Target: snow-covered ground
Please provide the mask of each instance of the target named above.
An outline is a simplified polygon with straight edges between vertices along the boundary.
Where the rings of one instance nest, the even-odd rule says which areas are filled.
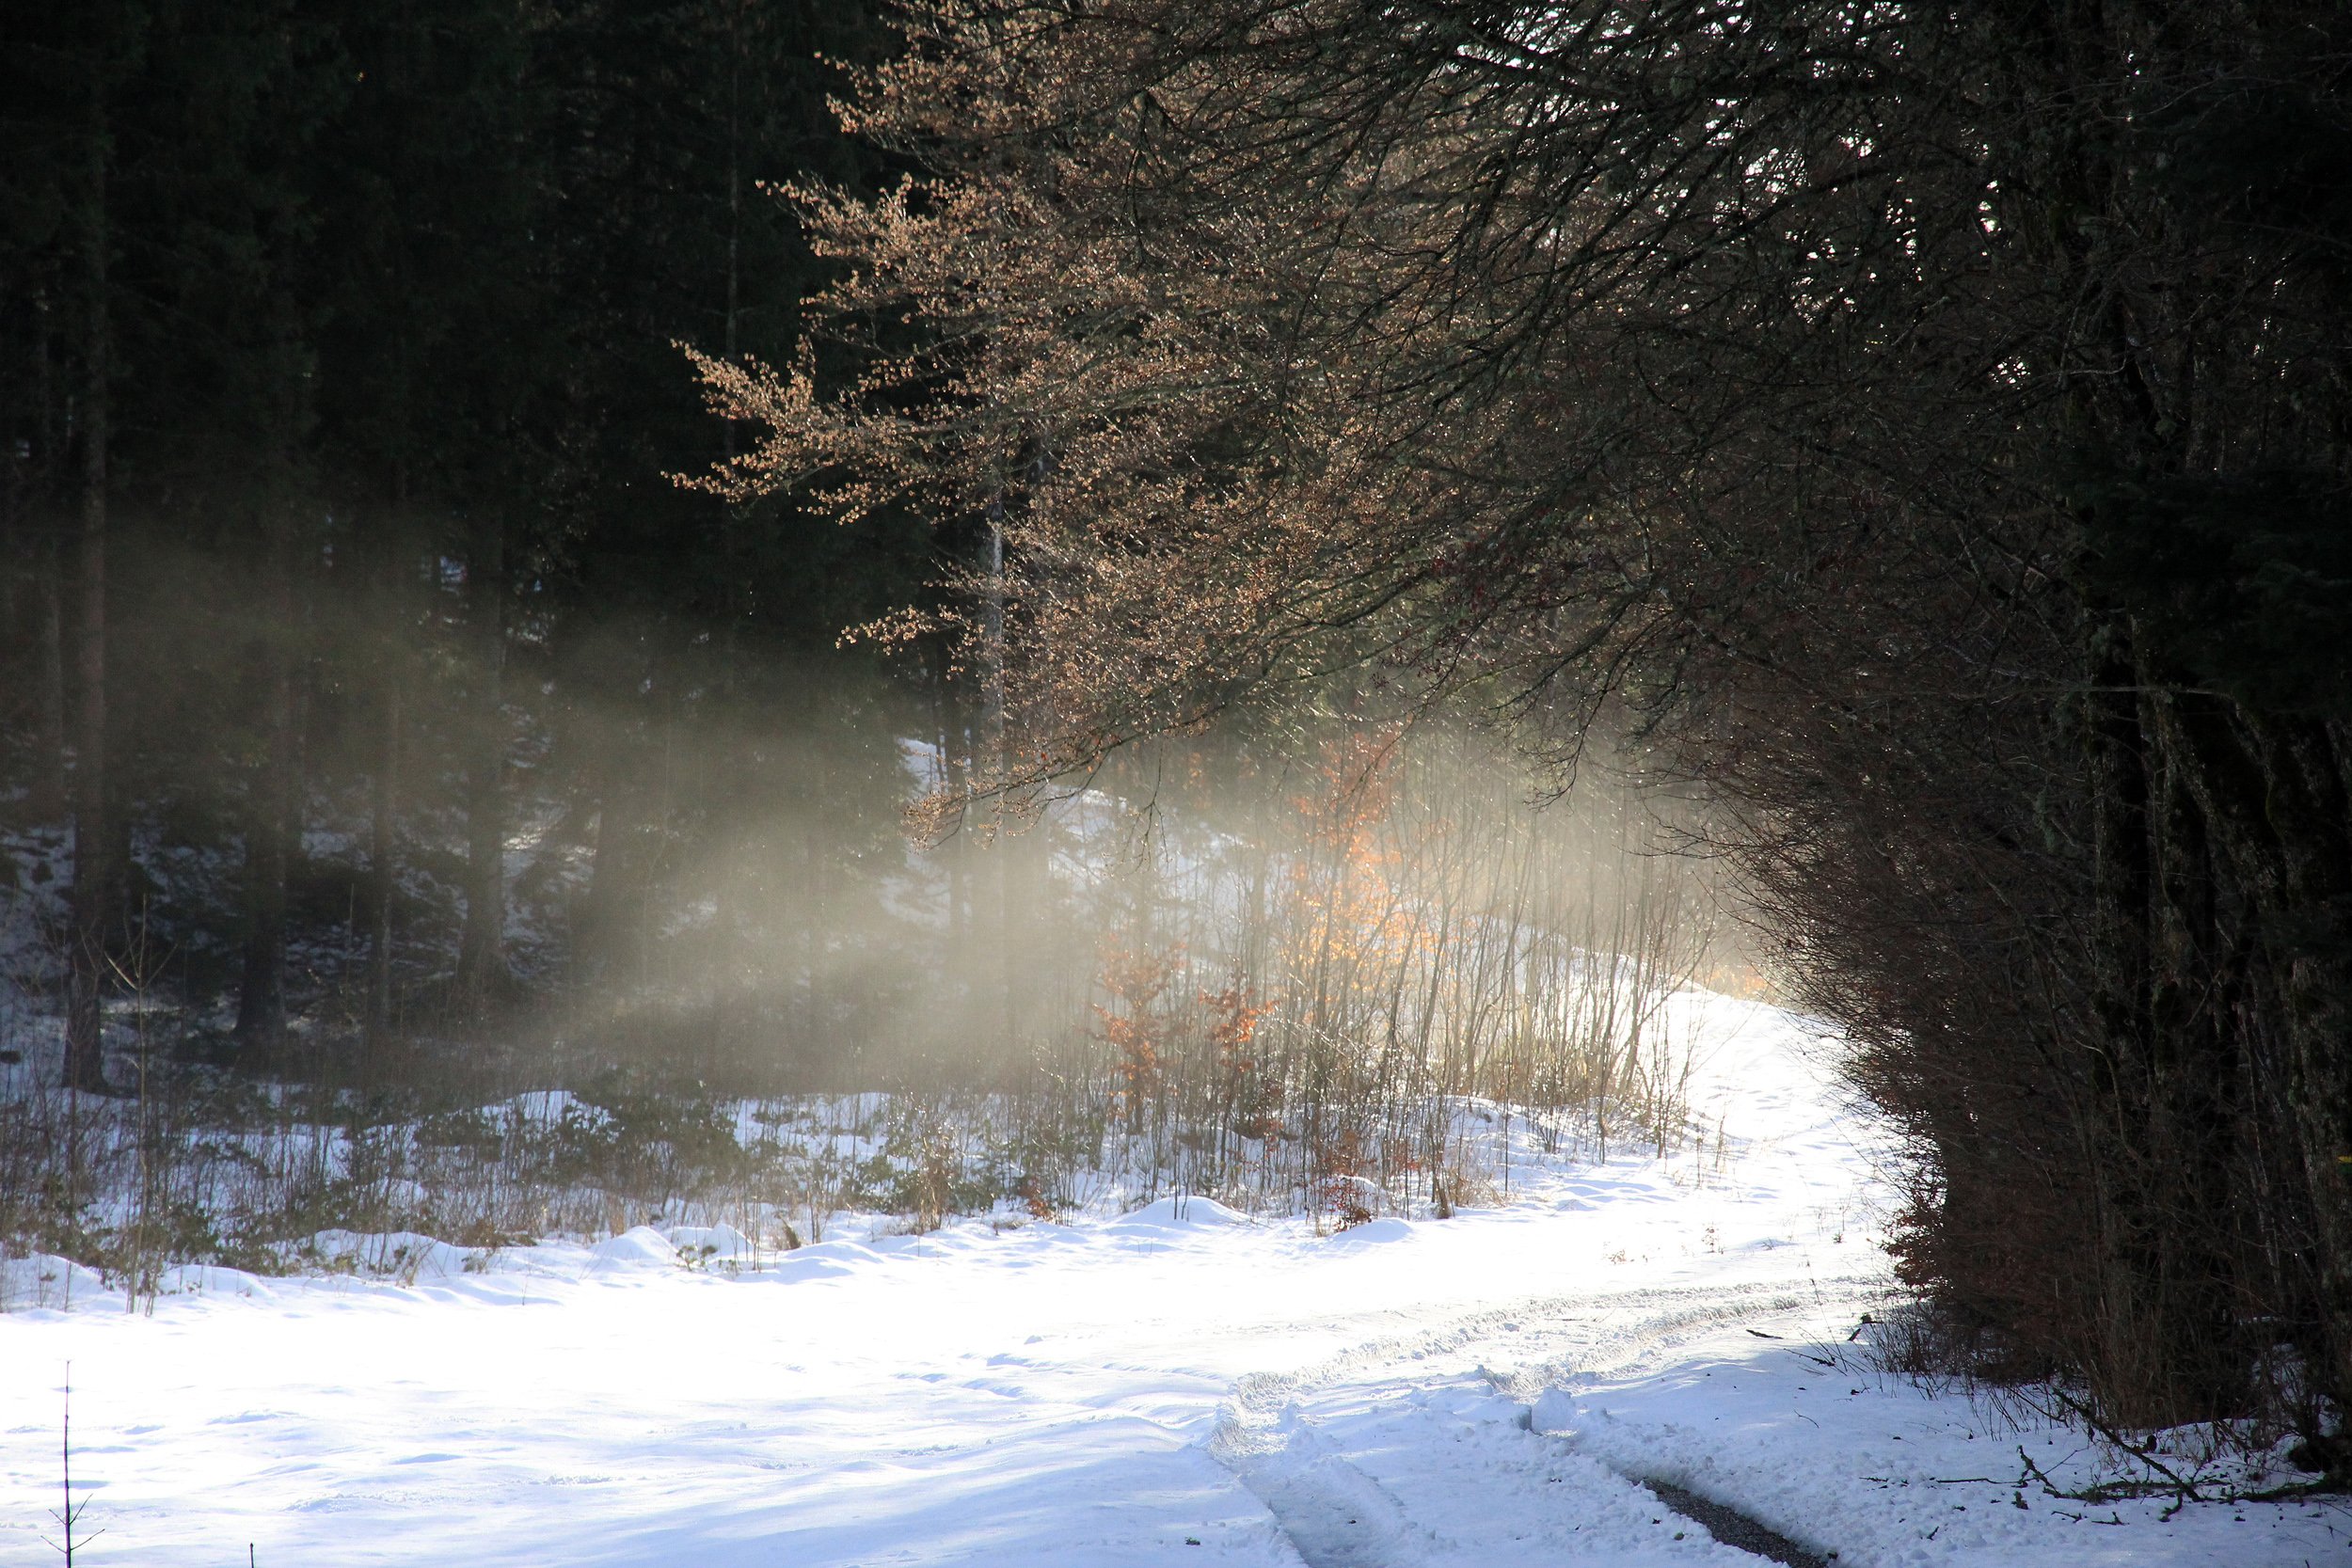
[[[2315,1564],[2352,1561],[2352,1520],[2339,1504],[2070,1504],[2026,1481],[2019,1448],[2064,1485],[2090,1480],[2100,1460],[2067,1433],[1999,1430],[1965,1402],[1857,1371],[1839,1354],[1863,1312],[1884,1307],[1871,1148],[1822,1087],[1796,1023],[1764,1007],[1715,998],[1692,1004],[1710,1041],[1694,1103],[1727,1117],[1733,1153],[1524,1173],[1512,1207],[1318,1235],[1303,1221],[1251,1222],[1200,1199],[1070,1226],[961,1224],[925,1237],[855,1233],[731,1273],[732,1233],[681,1228],[474,1255],[408,1237],[414,1283],[190,1275],[146,1317],[55,1263],[20,1264],[0,1330],[0,1562],[50,1561],[59,1497],[58,1389],[72,1362],[74,1486],[88,1489],[87,1563],[294,1564],[1121,1564],[1135,1562],[1359,1565],[1753,1562],[1636,1483],[1656,1479],[1727,1505],[1842,1564]],[[22,1307],[72,1286],[72,1309]]]

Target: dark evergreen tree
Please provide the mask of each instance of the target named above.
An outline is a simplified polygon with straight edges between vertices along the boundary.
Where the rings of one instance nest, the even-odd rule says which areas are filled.
[[[776,675],[779,656],[831,664],[835,632],[914,591],[924,564],[915,534],[850,539],[783,500],[732,508],[670,483],[727,451],[731,431],[706,412],[675,345],[779,356],[793,352],[800,299],[822,276],[764,181],[861,178],[875,157],[838,133],[826,103],[841,58],[871,57],[884,40],[867,9],[757,0],[517,7],[494,1],[108,0],[0,11],[8,157],[0,170],[0,523],[8,540],[0,751],[27,832],[65,818],[76,852],[38,863],[72,893],[56,931],[76,1084],[103,1083],[100,1022],[111,987],[165,981],[246,1061],[291,1066],[289,1023],[388,1042],[404,1025],[487,1021],[569,975],[647,976],[664,879],[755,824],[779,784],[755,731],[787,710],[808,734],[849,706],[830,683]],[[570,902],[551,855],[512,853],[518,825],[561,800],[552,840],[586,850],[572,965],[553,971],[539,934],[518,984],[509,928],[561,935]],[[887,819],[886,792],[860,804],[858,842]],[[747,883],[722,899],[733,930],[759,894]],[[653,755],[696,758],[659,783]]]

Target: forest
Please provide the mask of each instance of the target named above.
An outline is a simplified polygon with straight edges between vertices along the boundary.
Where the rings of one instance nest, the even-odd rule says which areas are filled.
[[[1899,1150],[1892,1250],[1927,1365],[1988,1385],[2046,1385],[2102,1433],[2209,1422],[2352,1474],[2352,19],[2320,0],[1757,7],[1734,0],[874,0],[6,1],[0,69],[0,1244],[85,1256],[135,1281],[186,1259],[253,1259],[326,1224],[523,1236],[689,1191],[803,1217],[866,1203],[938,1220],[1004,1200],[1054,1215],[1115,1143],[1153,1183],[1357,1219],[1493,1201],[1460,1133],[1470,1100],[1596,1140],[1706,1147],[1662,1010],[1690,983],[1766,997],[1836,1028],[1839,1074]],[[779,1118],[880,1094],[894,1121],[879,1164],[713,1133],[746,1096]],[[524,1125],[470,1109],[527,1090],[580,1096],[606,1120]],[[224,1155],[215,1134],[276,1127],[268,1160]]]

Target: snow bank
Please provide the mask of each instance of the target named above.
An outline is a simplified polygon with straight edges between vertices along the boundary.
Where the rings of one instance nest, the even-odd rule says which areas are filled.
[[[1110,1228],[1121,1230],[1184,1230],[1200,1228],[1248,1227],[1255,1223],[1248,1216],[1207,1197],[1196,1196],[1160,1197],[1110,1222]]]

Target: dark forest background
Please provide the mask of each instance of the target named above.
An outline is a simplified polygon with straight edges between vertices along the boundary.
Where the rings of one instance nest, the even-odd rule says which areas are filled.
[[[919,596],[942,540],[901,519],[847,532],[779,498],[729,505],[671,483],[728,454],[733,429],[707,413],[677,345],[786,358],[800,336],[798,301],[822,279],[768,181],[871,179],[878,159],[837,129],[825,95],[882,40],[869,7],[740,0],[520,5],[494,0],[100,0],[8,6],[0,30],[0,817],[18,900],[31,900],[69,1022],[68,1078],[99,1084],[101,1002],[136,988],[188,1000],[198,1047],[229,1063],[355,1073],[387,1041],[547,1014],[553,998],[660,981],[673,881],[725,846],[733,880],[701,879],[735,927],[775,879],[801,888],[787,945],[846,917],[822,895],[898,849],[902,733],[938,733],[957,694],[916,657],[885,679],[868,656],[834,649],[839,629]],[[792,1038],[842,1023],[807,985],[771,1022]],[[691,1069],[712,1068],[714,1022],[704,1005]],[[586,1032],[657,1029],[643,1006]]]

